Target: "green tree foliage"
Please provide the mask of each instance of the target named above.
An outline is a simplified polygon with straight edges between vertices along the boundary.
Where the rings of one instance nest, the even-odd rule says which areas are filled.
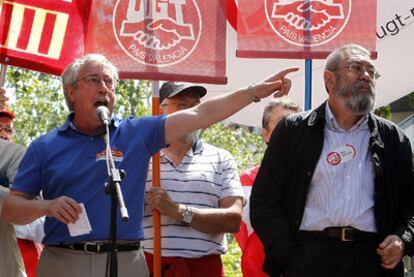
[[[375,114],[379,116],[388,120],[391,120],[392,114],[391,110],[391,106],[389,105],[384,106],[380,107],[374,111]]]
[[[411,92],[408,96],[409,105],[413,110],[414,108],[414,92]]]
[[[151,81],[144,81],[124,80],[119,83],[116,90],[117,96],[117,102],[115,106],[115,115],[120,118],[128,116],[137,116],[150,115],[151,111],[149,108],[152,94],[151,85]]]
[[[220,123],[211,126],[207,129],[202,131],[200,135],[201,138],[208,143],[228,150],[234,157],[238,165],[239,173],[240,173],[260,163],[265,149],[265,143],[260,135],[246,131],[244,128],[228,128],[225,124]],[[222,256],[223,263],[225,268],[225,273],[227,277],[237,277],[242,276],[240,267],[241,251],[233,235],[229,234],[228,233],[227,238],[229,246],[227,254]]]
[[[241,269],[241,251],[236,240],[235,239],[233,235],[227,234],[228,246],[228,252],[224,255],[222,255],[222,259],[224,267],[226,277],[240,277],[242,276]]]
[[[61,88],[60,82],[58,77],[48,75],[42,73],[9,67],[7,78],[7,87],[10,88],[16,99],[15,103],[11,105],[12,110],[16,117],[14,121],[17,131],[17,133],[14,138],[15,142],[26,146],[34,139],[56,127],[63,122],[66,114],[64,98]]]
[[[15,100],[11,106],[12,111],[16,114],[15,125],[18,132],[14,138],[15,142],[26,146],[36,138],[64,123],[69,112],[65,104],[60,77],[53,76],[37,72],[9,67],[7,78],[7,88],[14,96]],[[242,128],[229,128],[227,124],[218,123],[200,132],[201,138],[208,143],[228,150],[235,158],[241,172],[260,163],[264,151],[265,145],[260,135],[249,132]],[[114,113],[117,117],[150,115],[151,87],[151,81],[142,81],[124,80],[119,83],[117,89],[117,102]],[[232,235],[228,235],[229,247],[228,253],[222,257],[227,277],[240,276],[240,259],[241,253],[236,241]]]
[[[260,163],[265,149],[265,144],[261,136],[257,134],[249,132],[245,128],[237,127],[230,128],[226,125],[222,123],[215,124],[206,129],[201,132],[200,137],[206,142],[221,148],[223,148],[230,152],[236,160],[240,173]]]

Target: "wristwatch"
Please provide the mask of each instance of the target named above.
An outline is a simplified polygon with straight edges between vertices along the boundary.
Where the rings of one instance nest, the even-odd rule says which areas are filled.
[[[191,224],[193,217],[193,213],[191,207],[187,205],[185,205],[185,210],[183,214],[182,213],[181,223],[189,225]]]
[[[249,95],[252,101],[256,103],[261,101],[261,99],[255,95],[253,88],[253,87],[251,84],[249,87],[248,85],[247,92]]]

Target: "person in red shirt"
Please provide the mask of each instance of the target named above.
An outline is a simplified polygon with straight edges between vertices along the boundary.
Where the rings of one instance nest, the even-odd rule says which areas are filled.
[[[266,277],[268,275],[262,271],[262,265],[265,257],[262,243],[250,225],[249,212],[249,202],[245,206],[243,214],[243,221],[241,225],[240,230],[235,236],[242,251],[241,266],[242,272],[244,277]],[[262,118],[262,135],[266,144],[268,144],[274,129],[282,118],[301,111],[300,106],[293,100],[287,97],[283,97],[270,101],[265,107]],[[246,199],[249,198],[252,186],[254,182],[260,166],[257,166],[244,172],[239,176],[244,190]]]

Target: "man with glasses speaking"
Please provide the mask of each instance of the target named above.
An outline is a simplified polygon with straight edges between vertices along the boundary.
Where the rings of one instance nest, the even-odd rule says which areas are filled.
[[[142,227],[145,185],[149,161],[152,155],[186,134],[220,121],[253,102],[273,94],[277,96],[285,95],[289,91],[290,83],[284,76],[299,69],[288,68],[253,86],[211,99],[192,108],[164,116],[129,117],[124,119],[110,118],[116,102],[115,90],[118,77],[118,69],[105,57],[98,54],[88,54],[67,66],[63,73],[62,79],[67,106],[71,112],[63,125],[32,142],[21,163],[10,193],[4,203],[1,216],[4,220],[18,224],[25,224],[46,214],[44,245],[37,271],[37,277],[49,276],[72,277],[72,276],[97,277],[105,276],[107,269],[114,270],[115,266],[109,268],[108,253],[113,253],[112,249],[118,253],[118,275],[123,277],[136,276],[149,276],[140,242],[144,237]],[[123,222],[118,216],[117,229],[118,244],[115,246],[109,242],[111,201],[104,188],[108,178],[107,163],[126,171],[120,187],[130,216],[128,222]],[[42,191],[44,200],[32,200]],[[110,152],[113,157],[112,163],[106,161]],[[108,148],[106,132],[108,128],[110,136]]]
[[[404,271],[401,259],[403,255],[412,255],[414,248],[414,183],[412,161],[412,151],[409,140],[397,126],[373,114],[376,92],[376,82],[380,76],[370,58],[370,52],[361,46],[352,44],[344,46],[334,51],[328,56],[325,64],[324,79],[328,95],[327,101],[313,111],[283,119],[278,125],[270,141],[252,190],[250,212],[252,226],[264,244],[266,257],[263,269],[273,277],[286,272],[288,276],[403,276]]]

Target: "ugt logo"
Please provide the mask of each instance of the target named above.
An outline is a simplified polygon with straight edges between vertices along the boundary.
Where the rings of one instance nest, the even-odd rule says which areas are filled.
[[[195,0],[117,0],[113,14],[113,29],[118,43],[126,54],[135,60],[143,64],[151,66],[169,66],[180,62],[184,60],[193,52],[197,45],[200,38],[202,25],[200,12]]]
[[[347,23],[351,13],[351,8],[352,0],[265,0],[266,16],[269,23],[274,32],[283,39],[288,42],[295,45],[305,47],[315,46],[325,44],[341,33]]]

